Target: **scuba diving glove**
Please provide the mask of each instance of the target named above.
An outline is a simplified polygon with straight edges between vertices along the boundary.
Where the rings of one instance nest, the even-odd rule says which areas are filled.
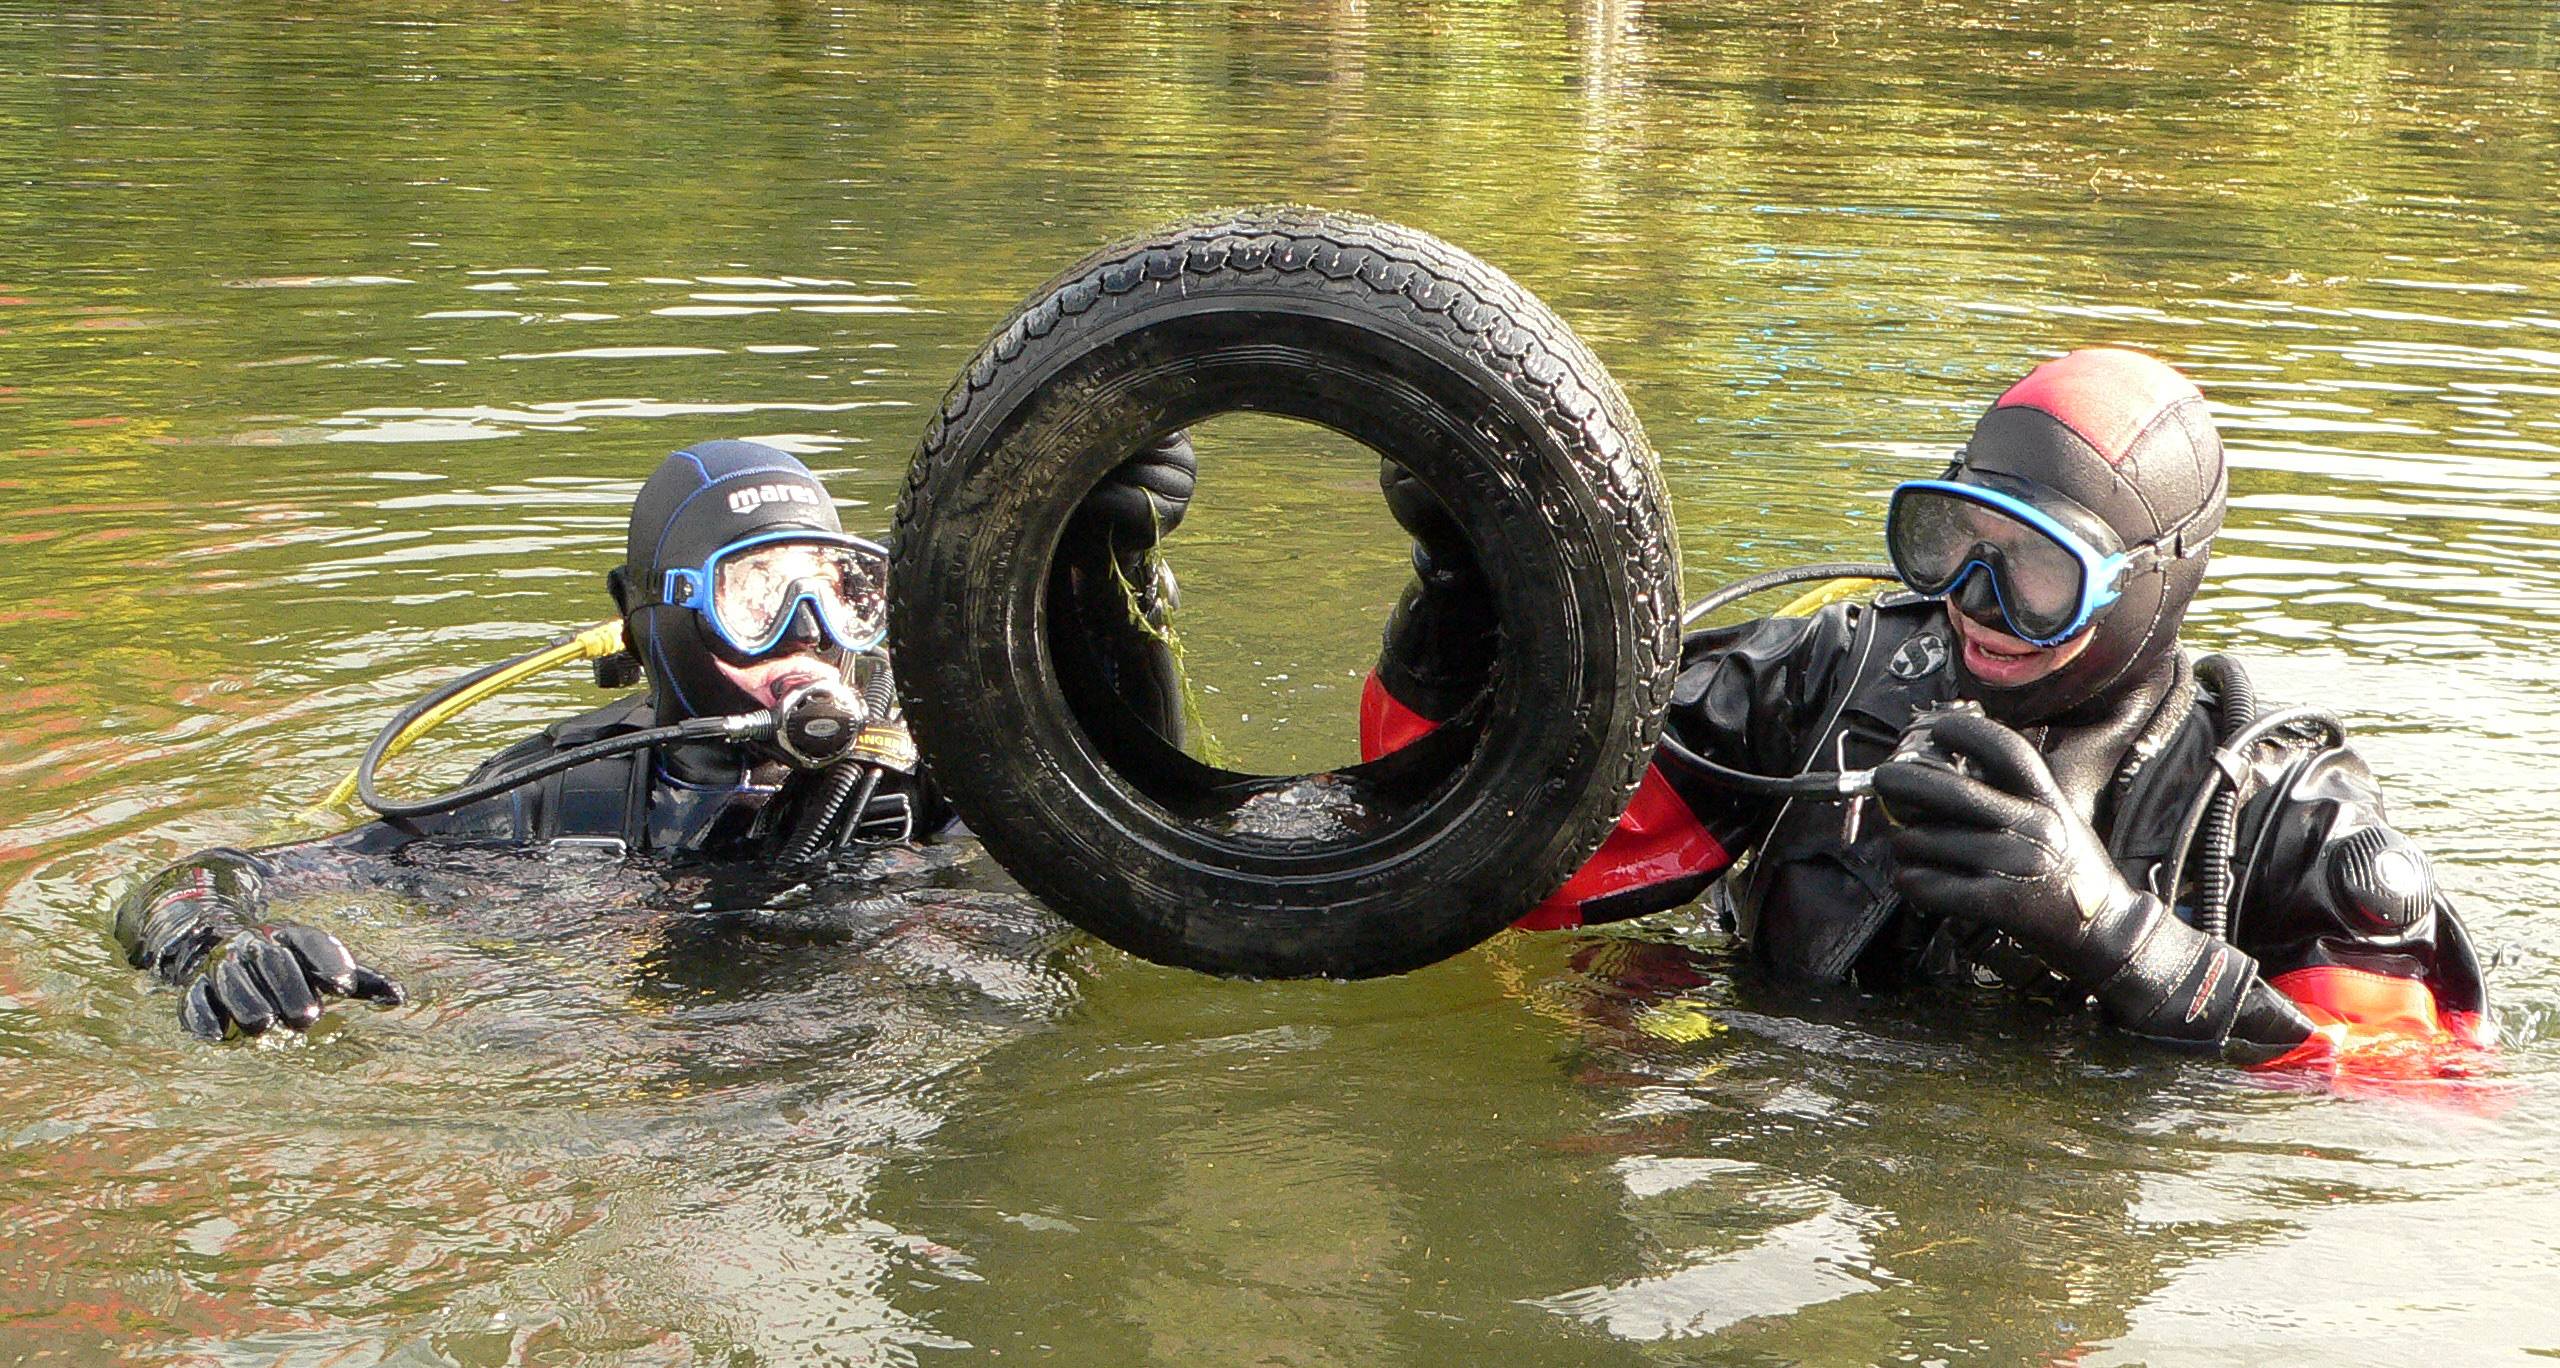
[[[1141,610],[1159,623],[1175,594],[1170,572],[1160,561],[1150,564],[1152,551],[1183,521],[1196,488],[1197,460],[1186,430],[1177,430],[1148,444],[1116,466],[1086,496],[1071,519],[1065,534],[1066,554],[1070,560],[1090,560],[1098,543],[1107,549],[1121,577],[1138,593]]]
[[[1186,733],[1182,679],[1167,628],[1179,594],[1170,568],[1156,552],[1159,542],[1184,520],[1196,485],[1197,461],[1186,431],[1177,430],[1156,439],[1121,461],[1087,494],[1066,523],[1054,568],[1050,601],[1052,647],[1062,683],[1076,708],[1124,709],[1149,731],[1178,747]]]
[[[1395,461],[1381,459],[1380,487],[1392,516],[1412,538],[1415,579],[1391,612],[1378,667],[1379,682],[1397,701],[1420,716],[1436,722],[1454,718],[1485,686],[1497,648],[1495,608],[1490,586],[1460,527],[1442,502],[1418,479]]]
[[[2158,898],[2130,887],[2099,837],[2063,794],[2041,754],[2017,732],[1976,712],[1950,710],[1923,715],[1873,777],[1874,791],[1891,821],[1895,886],[1917,911],[1997,927],[2093,998],[2112,1021],[2134,1034],[2206,1051],[2226,1047],[2243,1056],[2285,1048],[2309,1034],[2309,1023],[2259,977],[2257,962],[2234,947],[2185,924]]]
[[[165,871],[128,898],[119,910],[115,931],[131,963],[184,990],[179,1009],[181,1024],[198,1037],[219,1041],[234,1030],[252,1037],[278,1026],[304,1031],[318,1020],[325,996],[353,997],[388,1004],[402,1003],[406,995],[392,979],[357,961],[338,938],[310,926],[265,921],[267,864],[256,856],[234,849],[215,849]]]
[[[1197,460],[1186,430],[1177,430],[1150,443],[1115,467],[1086,497],[1079,508],[1076,521],[1105,531],[1115,552],[1122,557],[1141,557],[1182,522],[1197,485]]]

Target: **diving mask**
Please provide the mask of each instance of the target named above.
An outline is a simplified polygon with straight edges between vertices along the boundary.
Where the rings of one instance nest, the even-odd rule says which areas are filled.
[[[2085,630],[2099,611],[2116,600],[2124,578],[2158,557],[2165,545],[2175,545],[2180,556],[2200,553],[2210,538],[2200,539],[2190,546],[2172,532],[2127,551],[2098,518],[2055,496],[2038,503],[1987,485],[1934,479],[1907,482],[1893,490],[1885,531],[1889,556],[1905,585],[1926,598],[1943,599],[1958,592],[1975,573],[1986,576],[2003,621],[2012,636],[2039,647],[2058,645]]]
[[[875,542],[839,533],[787,529],[744,538],[715,550],[699,567],[666,570],[661,591],[662,602],[699,613],[722,643],[749,658],[763,656],[783,640],[804,604],[823,634],[838,647],[857,654],[877,647],[886,635],[885,589],[887,552]]]

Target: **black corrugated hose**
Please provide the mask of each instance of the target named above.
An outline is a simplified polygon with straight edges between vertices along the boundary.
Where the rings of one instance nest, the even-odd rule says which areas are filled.
[[[841,843],[845,828],[859,821],[882,780],[884,768],[858,759],[846,759],[830,767],[821,777],[822,789],[811,800],[780,859],[786,864],[806,863]],[[862,687],[865,720],[889,718],[895,706],[895,683],[886,658],[871,657],[869,675]]]
[[[2233,873],[2231,859],[2236,840],[2236,821],[2241,791],[2236,780],[2227,784],[2217,775],[2202,829],[2202,865],[2198,872],[2197,929],[2218,939],[2227,937]],[[2196,665],[2197,676],[2216,691],[2217,735],[2233,738],[2255,721],[2257,708],[2253,686],[2237,660],[2216,653],[2202,658]]]

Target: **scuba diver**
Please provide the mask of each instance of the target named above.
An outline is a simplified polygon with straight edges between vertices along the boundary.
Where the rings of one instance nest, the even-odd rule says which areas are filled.
[[[2380,789],[2333,719],[2308,708],[2260,712],[2245,673],[2226,657],[2190,661],[2177,634],[2223,521],[2227,487],[2221,441],[2196,388],[2166,364],[2131,350],[2089,349],[2041,365],[1998,397],[1944,473],[1894,490],[1885,527],[1896,592],[1687,635],[1661,746],[1618,826],[1588,864],[1520,926],[1533,929],[1595,924],[1681,906],[1708,890],[1757,965],[1783,979],[1887,989],[1921,983],[2010,984],[2095,1006],[2122,1030],[2262,1067],[2450,1068],[2494,1039],[2478,955],[2424,855],[2386,820]],[[1392,751],[1469,708],[1487,685],[1495,632],[1487,583],[1446,510],[1390,460],[1381,471],[1391,509],[1415,540],[1416,581],[1397,606],[1361,708],[1363,758]]]
[[[397,803],[377,793],[373,770],[411,723],[505,665],[482,670],[412,706],[383,731],[357,771],[363,796],[384,819],[326,838],[252,850],[215,847],[174,864],[127,896],[114,929],[131,962],[180,990],[179,1019],[208,1040],[313,1025],[331,995],[397,1004],[403,990],[325,930],[268,919],[271,898],[349,882],[351,869],[388,874],[424,849],[586,847],[657,860],[799,864],[929,836],[953,826],[899,721],[885,644],[885,550],[844,532],[826,488],[793,456],[751,441],[711,441],[671,454],[644,483],[631,509],[625,559],[606,576],[624,644],[596,665],[599,684],[647,689],[548,728],[489,759],[460,788],[432,799]],[[1188,435],[1177,431],[1129,457],[1088,495],[1065,531],[1052,600],[1084,624],[1107,680],[1170,736],[1181,726],[1169,652],[1128,609],[1160,622],[1173,590],[1153,547],[1185,515],[1197,474]]]

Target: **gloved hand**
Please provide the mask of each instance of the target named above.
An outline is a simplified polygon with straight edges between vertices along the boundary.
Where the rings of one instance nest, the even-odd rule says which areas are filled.
[[[1152,442],[1114,468],[1083,500],[1076,519],[1105,533],[1113,550],[1126,563],[1131,557],[1141,557],[1181,523],[1196,489],[1197,460],[1186,430],[1177,430]]]
[[[1151,552],[1184,518],[1196,486],[1197,460],[1186,431],[1176,430],[1126,458],[1089,492],[1070,518],[1060,548],[1050,620],[1059,668],[1072,690],[1089,687],[1113,695],[1155,733],[1178,747],[1183,737],[1181,676],[1164,631],[1178,602],[1178,589],[1169,566]]]
[[[1484,687],[1497,646],[1495,610],[1490,587],[1456,520],[1422,482],[1392,460],[1381,460],[1380,485],[1392,515],[1413,538],[1416,579],[1390,614],[1378,668],[1379,683],[1402,705],[1428,720],[1442,722],[1456,715]]]
[[[397,1005],[406,995],[392,979],[356,961],[338,938],[310,926],[264,922],[266,864],[251,854],[228,849],[212,851],[167,870],[127,900],[118,915],[117,935],[133,965],[185,990],[178,1009],[182,1025],[201,1038],[220,1040],[233,1030],[253,1037],[279,1025],[307,1030],[320,1016],[324,993]]]
[[[1415,541],[1413,561],[1418,575],[1429,585],[1434,580],[1472,590],[1482,589],[1482,573],[1457,522],[1440,500],[1421,481],[1391,459],[1381,459],[1380,486],[1393,517]]]
[[[1891,823],[1895,886],[1917,911],[1996,925],[2096,999],[2111,1018],[2137,1034],[2211,1048],[2225,1041],[2259,977],[2254,959],[2184,924],[2160,900],[2127,885],[2097,834],[2064,797],[2041,755],[2018,733],[1977,713],[1924,714],[1874,776],[1874,791]]]

